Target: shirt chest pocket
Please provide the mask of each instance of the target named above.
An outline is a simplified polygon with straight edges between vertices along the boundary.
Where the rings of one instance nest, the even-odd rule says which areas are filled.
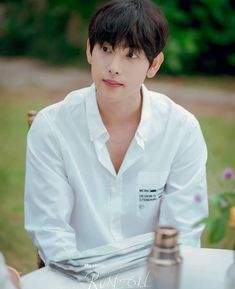
[[[146,219],[152,218],[157,215],[160,200],[164,192],[165,187],[168,175],[168,171],[164,172],[139,172],[137,179],[137,186],[136,203],[137,217]]]

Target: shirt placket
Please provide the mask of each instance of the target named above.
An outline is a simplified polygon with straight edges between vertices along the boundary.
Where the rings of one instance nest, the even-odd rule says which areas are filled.
[[[113,178],[111,182],[110,193],[110,225],[112,234],[116,242],[123,239],[122,232],[121,224],[122,208],[122,177],[120,176],[116,176],[118,177]]]

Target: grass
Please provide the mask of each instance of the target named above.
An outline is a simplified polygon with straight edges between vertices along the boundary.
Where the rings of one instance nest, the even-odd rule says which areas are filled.
[[[1,141],[0,145],[1,151],[0,168],[0,249],[6,258],[7,263],[13,266],[21,272],[25,273],[36,269],[36,250],[33,246],[23,227],[23,201],[25,162],[26,135],[28,129],[26,119],[26,114],[28,110],[33,109],[37,110],[47,105],[50,101],[46,94],[43,90],[32,88],[13,90],[8,90],[4,87],[0,87],[0,129]],[[208,185],[210,194],[223,188],[220,181],[221,171],[224,167],[229,166],[235,167],[235,156],[234,152],[235,144],[235,119],[224,119],[218,116],[216,117],[207,117],[199,118],[205,137],[208,147],[209,154],[208,165]],[[206,232],[203,237],[203,246],[208,247],[209,245],[206,240]],[[223,243],[216,246],[223,248]]]
[[[25,153],[27,128],[26,117],[27,111],[33,108],[38,109],[46,105],[46,99],[42,100],[34,95],[35,98],[30,98],[22,92],[8,92],[4,88],[0,88],[0,130],[1,138],[0,149],[1,153],[0,164],[0,243],[0,249],[3,253],[6,259],[7,263],[15,267],[24,273],[35,269],[35,250],[32,244],[24,230],[23,225],[23,198],[24,184],[25,162]]]
[[[221,189],[225,183],[222,179],[221,171],[226,167],[235,167],[235,155],[234,151],[235,147],[235,115],[233,119],[224,119],[219,117],[201,118],[199,117],[200,124],[208,147],[208,156],[207,171],[209,187],[209,192],[215,192]]]

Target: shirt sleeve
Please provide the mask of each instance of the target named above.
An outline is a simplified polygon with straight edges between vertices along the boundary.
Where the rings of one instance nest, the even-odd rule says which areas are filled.
[[[31,128],[28,134],[27,143],[26,169],[25,190],[25,227],[44,261],[47,263],[51,260],[56,261],[72,257],[76,257],[79,253],[76,246],[76,237],[73,228],[69,225],[72,211],[74,198],[73,191],[67,179],[62,156],[56,130],[52,125],[44,114],[40,112],[35,119]]]
[[[172,165],[166,186],[166,191],[162,201],[162,204],[160,216],[160,223],[174,226],[179,229],[179,243],[192,246],[200,246],[200,237],[205,226],[201,225],[197,227],[193,226],[196,222],[205,217],[208,216],[208,206],[207,189],[206,172],[207,150],[205,142],[198,122],[192,115],[185,124],[186,128],[186,132],[182,138],[179,148]],[[195,200],[195,195],[201,196],[199,200]]]

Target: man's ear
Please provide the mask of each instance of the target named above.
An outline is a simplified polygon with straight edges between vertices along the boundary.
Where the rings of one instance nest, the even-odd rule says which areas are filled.
[[[91,55],[90,46],[89,39],[87,39],[86,50],[87,60],[90,65],[91,63]]]
[[[164,55],[161,51],[154,59],[152,63],[147,72],[147,77],[150,78],[154,77],[157,72],[159,69],[161,65],[164,60]]]

